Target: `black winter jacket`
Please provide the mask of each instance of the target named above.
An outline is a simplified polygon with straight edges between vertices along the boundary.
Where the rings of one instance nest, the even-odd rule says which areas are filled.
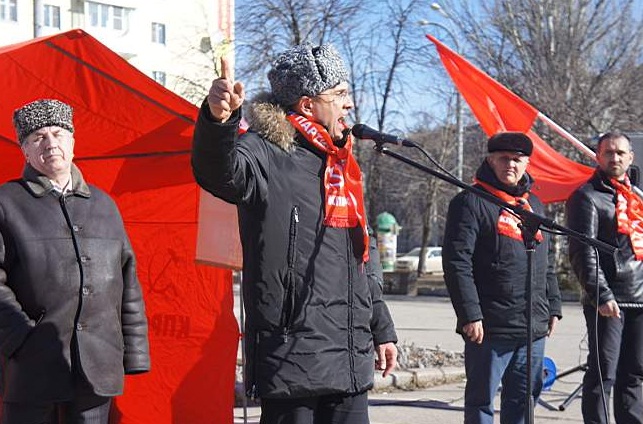
[[[374,344],[397,341],[392,321],[381,295],[381,277],[375,241],[371,236],[371,262],[362,264],[363,242],[361,228],[331,228],[323,225],[323,175],[325,168],[325,156],[308,145],[304,139],[297,136],[279,108],[267,103],[255,104],[250,117],[250,131],[237,138],[240,113],[224,124],[214,122],[205,102],[195,128],[192,163],[197,182],[210,193],[238,206],[240,234],[243,250],[243,289],[247,320],[245,336],[248,362],[246,387],[251,395],[274,398],[318,396],[335,393],[359,393],[372,387],[374,370]]]
[[[567,225],[572,229],[592,238],[596,238],[618,248],[615,254],[599,251],[598,260],[600,264],[598,271],[598,281],[596,267],[597,257],[593,248],[572,238],[569,242],[569,256],[572,267],[583,288],[583,304],[595,305],[597,282],[599,291],[599,304],[603,304],[610,300],[615,300],[619,303],[638,303],[643,305],[643,261],[636,261],[628,235],[618,233],[615,211],[616,192],[605,175],[597,169],[592,178],[574,192],[566,202]]]
[[[528,272],[526,249],[522,241],[498,234],[497,224],[501,208],[465,190],[455,196],[449,205],[442,252],[445,280],[457,317],[456,331],[461,334],[463,325],[482,319],[485,336],[513,340],[526,340],[527,328],[527,312],[526,292]],[[550,316],[562,317],[560,292],[552,264],[548,261],[549,235],[543,232],[544,240],[536,248],[533,265],[535,274],[532,284],[532,311],[534,340],[547,335]],[[538,198],[532,194],[529,198],[529,203],[536,214],[543,214],[544,207]]]
[[[2,363],[1,398],[9,402],[65,401],[74,398],[73,385],[72,356],[77,356],[80,370],[87,378],[95,393],[102,396],[113,396],[123,393],[123,374],[143,372],[150,368],[147,325],[141,291],[136,274],[135,259],[118,210],[111,198],[97,188],[86,184],[79,170],[72,164],[72,190],[62,195],[54,191],[51,182],[27,164],[22,180],[10,181],[0,187],[0,359]],[[72,341],[74,334],[78,343]]]

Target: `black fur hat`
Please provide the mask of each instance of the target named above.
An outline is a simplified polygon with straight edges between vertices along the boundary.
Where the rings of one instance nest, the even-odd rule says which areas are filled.
[[[527,156],[531,156],[533,149],[533,144],[530,138],[526,134],[519,132],[501,132],[491,136],[488,140],[488,152],[505,151],[516,152],[521,153]]]

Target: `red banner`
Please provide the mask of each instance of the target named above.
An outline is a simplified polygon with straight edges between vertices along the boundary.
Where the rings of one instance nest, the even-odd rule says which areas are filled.
[[[504,131],[514,131],[526,133],[534,144],[534,151],[530,159],[528,171],[535,180],[534,192],[546,203],[566,200],[570,193],[591,176],[593,169],[569,159],[557,152],[537,134],[531,129],[539,114],[538,110],[440,42],[433,36],[427,35],[428,39],[435,44],[443,64],[458,90],[469,105],[483,130],[489,136]]]

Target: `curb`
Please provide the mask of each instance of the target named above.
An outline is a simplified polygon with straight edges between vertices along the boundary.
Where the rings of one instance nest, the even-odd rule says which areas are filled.
[[[384,291],[385,299],[405,300],[405,298],[408,300],[417,300],[426,297],[449,298],[449,294],[445,286],[419,286],[411,293],[397,293]],[[580,302],[581,298],[581,294],[575,291],[563,290],[561,293],[561,300],[565,302]]]
[[[430,368],[398,370],[390,373],[386,378],[382,377],[381,372],[374,373],[374,387],[370,390],[373,392],[385,392],[391,390],[413,390],[426,388],[465,380],[465,372],[463,367],[441,367],[439,368]],[[235,387],[235,407],[242,406],[244,395],[244,387],[242,382],[236,380]],[[247,406],[259,406],[260,402],[257,400],[246,399]]]
[[[417,369],[397,370],[391,373],[385,378],[381,376],[381,373],[376,373],[374,377],[374,384],[373,391],[385,391],[388,389],[394,389],[411,390],[425,388],[464,380],[465,376],[464,368],[460,367],[442,367],[440,368],[429,368]]]

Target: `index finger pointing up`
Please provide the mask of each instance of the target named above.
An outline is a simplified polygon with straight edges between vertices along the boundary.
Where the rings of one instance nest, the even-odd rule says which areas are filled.
[[[230,81],[232,80],[232,74],[228,60],[225,56],[221,56],[221,73],[220,78]]]

